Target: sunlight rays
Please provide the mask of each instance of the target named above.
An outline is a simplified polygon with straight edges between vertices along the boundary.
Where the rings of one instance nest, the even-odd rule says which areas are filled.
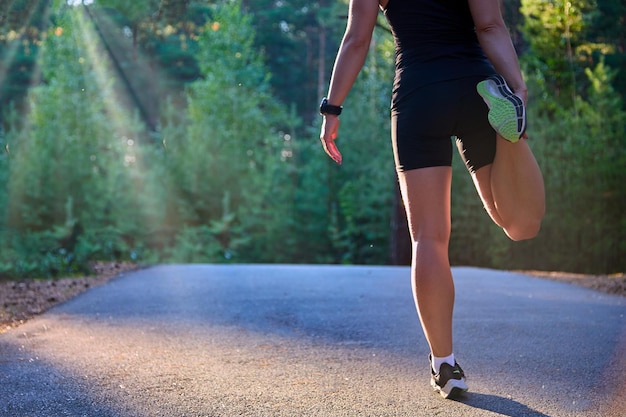
[[[28,13],[21,28],[9,28],[12,13],[15,2],[10,1],[2,15],[0,21],[0,42],[5,42],[7,49],[4,54],[0,63],[0,86],[4,86],[7,76],[15,61],[18,52],[20,48],[28,48],[32,49],[32,39],[25,39],[24,36],[27,31],[36,31],[31,25],[36,17],[36,12],[40,10],[42,6],[46,5],[44,19],[47,20],[50,13],[50,6],[46,0],[39,0],[36,6],[28,8]],[[37,78],[38,71],[32,71],[29,83],[31,86]],[[34,62],[38,62],[41,52],[41,48],[36,48],[37,50]],[[40,47],[42,39],[34,42]],[[0,91],[1,96],[3,91]],[[30,35],[36,35],[35,33]]]
[[[71,228],[85,219],[103,219],[108,210],[128,210],[136,220],[135,231],[158,227],[163,221],[152,213],[160,210],[160,204],[147,204],[158,201],[153,195],[156,189],[154,173],[151,166],[144,166],[145,153],[153,151],[147,142],[148,136],[146,127],[138,117],[126,86],[120,79],[112,58],[85,7],[68,7],[65,0],[53,10],[48,9],[46,13],[57,12],[53,27],[49,28],[38,49],[37,68],[45,82],[29,90],[28,110],[20,121],[21,129],[14,129],[10,137],[11,154],[7,182],[7,224],[16,229],[31,230]],[[93,201],[99,199],[109,202],[108,207],[95,214],[81,209],[94,206]],[[46,212],[38,210],[24,211],[22,207],[30,205],[41,206],[46,205],[54,207]],[[132,238],[126,243],[132,260],[134,252]],[[94,227],[106,228],[106,222],[99,221]],[[41,155],[52,156],[42,160]],[[112,231],[120,226],[112,225]],[[123,239],[118,236],[109,239]]]
[[[88,23],[86,14],[81,11],[73,11],[71,14],[71,23],[75,32],[74,36],[77,43],[82,45],[87,56],[82,59],[81,63],[83,70],[85,76],[89,78],[89,72],[93,71],[94,79],[99,97],[103,102],[109,119],[118,133],[123,137],[131,133],[127,131],[128,110],[118,104],[122,102],[114,86],[117,81],[117,77],[113,75],[112,65],[108,56],[103,50],[100,40],[92,24]]]
[[[145,83],[151,91],[158,78],[157,72],[148,65],[147,61],[128,36],[120,32],[118,27],[107,14],[95,9],[80,7],[71,13],[73,30],[76,41],[83,45],[85,55],[82,68],[86,76],[89,71],[95,88],[104,108],[104,114],[115,132],[110,142],[123,149],[121,175],[125,177],[121,180],[131,187],[126,191],[131,197],[140,225],[141,233],[156,233],[156,237],[166,224],[161,180],[164,176],[159,174],[163,168],[158,162],[159,145],[153,141],[160,136],[155,131],[159,121],[154,119],[158,114],[145,109],[146,98],[151,98],[150,94],[138,97],[143,91],[137,91],[138,87],[129,80],[128,67],[121,67],[119,60],[123,57],[132,57],[134,71],[138,71]],[[148,104],[158,109],[159,103],[156,95]]]
[[[86,8],[71,13],[76,40],[84,46],[85,60],[82,70],[86,72],[92,71],[99,98],[102,102],[107,119],[113,128],[114,136],[110,140],[123,150],[123,160],[118,162],[123,164],[124,168],[120,172],[127,177],[122,182],[132,184],[132,189],[128,190],[140,215],[139,219],[143,230],[158,226],[147,224],[151,221],[146,212],[153,205],[141,205],[142,199],[153,200],[153,177],[143,162],[146,149],[144,142],[147,127],[137,120],[138,109],[130,108],[129,104],[134,102],[129,96],[133,94],[122,80],[123,75],[116,71],[113,54],[104,43],[106,41],[97,27],[92,15]],[[134,259],[134,252],[129,256]]]
[[[39,77],[46,35],[45,32],[38,33],[36,28],[31,26],[35,20],[37,11],[44,10],[43,20],[47,21],[51,12],[51,7],[48,1],[40,0],[32,7],[28,8],[28,12],[19,28],[9,29],[10,23],[15,2],[8,5],[0,36],[8,48],[5,52],[0,68],[0,86],[5,86],[8,74],[17,59],[20,48],[31,48],[30,53],[35,53],[34,60],[35,70],[31,71],[28,83],[29,88],[34,87]],[[7,196],[6,207],[7,224],[14,227],[23,220],[21,213],[29,194],[38,194],[39,190],[36,185],[29,181],[28,175],[24,173],[28,169],[29,158],[8,156],[13,154],[13,146],[11,138],[5,137],[2,150],[7,156],[7,163],[10,168],[7,179]],[[24,143],[25,154],[31,153],[28,148],[34,148],[31,144],[29,138],[24,138],[20,134],[17,140]],[[28,117],[22,120],[18,117],[13,121],[9,120],[9,129],[13,122],[20,123],[24,126],[29,126],[32,118]],[[13,112],[6,111],[3,115],[11,117]],[[26,35],[28,31],[32,32],[30,40]],[[37,52],[31,52],[34,48]]]

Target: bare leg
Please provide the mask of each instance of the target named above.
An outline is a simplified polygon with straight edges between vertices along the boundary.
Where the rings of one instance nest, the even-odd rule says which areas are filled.
[[[452,319],[454,299],[454,286],[448,256],[448,247],[451,229],[450,208],[450,192],[452,172],[450,167],[431,167],[399,173],[399,180],[407,215],[413,248],[412,273],[412,281],[414,298],[424,333],[434,356],[444,357],[452,354]]]
[[[545,194],[542,174],[529,146],[524,139],[514,144],[498,136],[495,160],[492,164],[481,168],[472,174],[473,181],[487,211],[494,222],[504,229],[505,233],[513,240],[523,240],[535,237],[539,231],[542,219],[545,212]]]

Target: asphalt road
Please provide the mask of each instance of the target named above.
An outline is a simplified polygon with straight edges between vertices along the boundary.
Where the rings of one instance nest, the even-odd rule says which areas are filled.
[[[468,375],[470,393],[459,401],[444,400],[430,390],[426,343],[421,333],[410,290],[408,267],[249,265],[175,265],[154,267],[128,274],[94,289],[0,336],[0,416],[21,417],[52,416],[409,416],[585,416],[622,417],[626,415],[626,298],[512,273],[472,268],[454,268],[457,296],[455,315],[455,354]]]

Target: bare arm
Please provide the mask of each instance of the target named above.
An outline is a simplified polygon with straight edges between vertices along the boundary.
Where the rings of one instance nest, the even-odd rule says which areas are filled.
[[[369,49],[373,31],[376,22],[378,11],[378,0],[351,0],[350,4],[348,22],[335,62],[328,94],[329,103],[336,105],[342,104],[359,73],[365,61]]]
[[[348,23],[335,62],[327,97],[330,104],[335,105],[342,105],[363,66],[368,53],[372,35],[379,10],[378,0],[350,0]],[[339,125],[339,117],[327,114],[324,118],[320,138],[327,154],[337,163],[341,163],[342,158],[334,142],[337,136]]]
[[[515,94],[521,97],[526,101],[527,97],[527,92],[525,83],[522,77],[516,52],[502,17],[502,13],[500,7],[500,0],[469,0],[469,6],[471,11],[479,42],[484,52],[499,74],[503,76]]]

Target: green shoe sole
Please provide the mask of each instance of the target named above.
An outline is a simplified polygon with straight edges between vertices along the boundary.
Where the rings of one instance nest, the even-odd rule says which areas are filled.
[[[526,110],[522,99],[514,94],[500,75],[494,75],[477,84],[477,90],[489,108],[488,117],[489,122],[494,129],[499,135],[513,143],[517,142],[525,132],[526,128]]]

